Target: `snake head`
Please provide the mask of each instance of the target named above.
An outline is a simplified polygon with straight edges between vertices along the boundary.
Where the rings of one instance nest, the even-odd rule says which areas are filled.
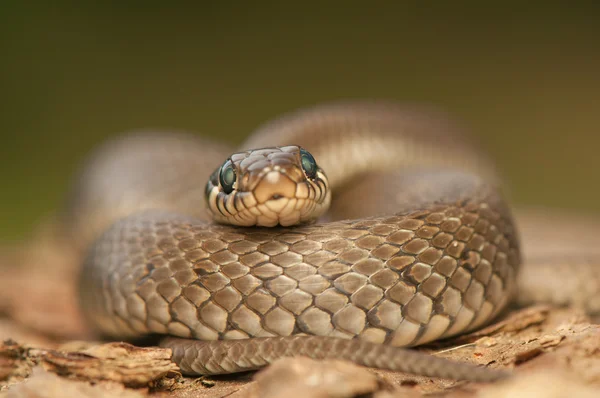
[[[271,227],[279,225],[287,226],[315,221],[330,207],[331,195],[326,175],[309,152],[299,146],[292,145],[288,146],[257,149],[233,154],[212,174],[206,186],[206,198],[209,211],[214,220],[220,223],[242,226],[256,226]]]

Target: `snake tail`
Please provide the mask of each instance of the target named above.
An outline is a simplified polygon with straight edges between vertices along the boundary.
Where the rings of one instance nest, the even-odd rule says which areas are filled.
[[[320,360],[327,359],[348,360],[363,366],[402,372],[430,377],[481,382],[490,382],[503,379],[509,376],[510,372],[480,367],[472,364],[447,360],[412,350],[355,339],[327,338],[320,336],[284,336],[236,340],[206,341],[168,337],[161,342],[161,346],[173,349],[173,360],[179,364],[182,373],[192,375],[197,374],[210,375],[234,373],[259,369],[281,358],[299,356]]]

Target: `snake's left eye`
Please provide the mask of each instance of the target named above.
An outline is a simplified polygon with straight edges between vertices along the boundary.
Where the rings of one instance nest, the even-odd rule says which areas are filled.
[[[219,181],[221,186],[223,190],[226,194],[230,194],[233,190],[233,186],[236,180],[236,175],[231,160],[227,160],[223,165],[220,170],[219,177]]]
[[[304,149],[300,149],[301,164],[307,176],[312,179],[316,178],[317,169],[317,165],[315,160],[313,156],[309,152]]]

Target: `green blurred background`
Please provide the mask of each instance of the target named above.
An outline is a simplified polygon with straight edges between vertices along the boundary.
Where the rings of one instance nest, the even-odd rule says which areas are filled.
[[[78,5],[4,1],[0,7],[2,143],[0,148],[2,192],[0,199],[0,242],[25,238],[40,219],[60,204],[72,173],[88,151],[101,140],[126,130],[150,127],[187,129],[238,143],[258,124],[283,112],[322,101],[346,98],[385,98],[436,103],[461,118],[497,160],[508,181],[515,202],[600,212],[600,190],[598,186],[600,105],[600,3],[590,1],[553,3],[489,2],[337,2],[311,3],[217,2],[185,8],[149,0],[137,6],[114,2],[82,2]]]

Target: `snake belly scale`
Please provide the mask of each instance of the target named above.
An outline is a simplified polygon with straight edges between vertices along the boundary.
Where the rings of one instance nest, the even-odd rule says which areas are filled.
[[[442,377],[490,380],[502,377],[504,373],[446,361],[397,347],[417,345],[472,330],[488,322],[505,307],[514,294],[520,260],[519,243],[510,211],[499,193],[493,168],[461,135],[449,120],[436,112],[386,103],[348,103],[324,105],[288,115],[262,127],[244,144],[242,150],[296,144],[308,150],[327,174],[332,192],[332,211],[315,224],[272,228],[228,226],[214,223],[206,216],[204,182],[227,157],[226,148],[200,138],[179,134],[140,133],[105,145],[88,164],[75,186],[66,217],[88,254],[82,272],[80,289],[83,312],[99,332],[119,339],[154,333],[170,335],[162,344],[173,349],[173,357],[185,374],[229,373],[259,368],[282,356],[303,355],[311,357],[349,359],[365,365]]]

